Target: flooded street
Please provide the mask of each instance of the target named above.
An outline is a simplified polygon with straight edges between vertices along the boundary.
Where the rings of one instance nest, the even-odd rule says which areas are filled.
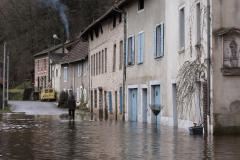
[[[117,121],[89,121],[88,115],[77,115],[76,122],[68,122],[66,115],[66,111],[62,110],[59,114],[53,115],[43,115],[18,113],[8,114],[0,114],[0,159],[22,160],[39,159],[59,160],[60,159],[78,159],[89,160],[100,159],[107,160],[144,159],[149,160],[162,159],[164,160],[187,159],[191,160],[196,159],[219,159],[228,160],[233,159],[240,160],[240,155],[239,149],[240,147],[240,137],[227,136],[221,137],[210,137],[206,140],[200,136],[191,136],[184,130],[175,130],[170,127],[166,127],[162,126],[158,128],[154,125],[139,123],[134,123]],[[45,106],[45,109],[50,108]],[[23,110],[18,111],[23,113]],[[18,107],[14,109],[20,109]]]

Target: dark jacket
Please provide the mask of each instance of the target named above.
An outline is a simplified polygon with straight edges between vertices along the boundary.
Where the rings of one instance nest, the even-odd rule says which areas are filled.
[[[67,103],[68,108],[71,109],[76,109],[76,101],[74,96],[72,95],[73,96],[69,96]]]

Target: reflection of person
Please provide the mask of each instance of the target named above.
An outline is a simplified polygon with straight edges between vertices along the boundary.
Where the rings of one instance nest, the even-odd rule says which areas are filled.
[[[73,94],[74,93],[70,93],[70,95],[68,97],[67,105],[69,109],[69,115],[70,121],[71,119],[74,120],[75,116],[76,103],[75,98]]]

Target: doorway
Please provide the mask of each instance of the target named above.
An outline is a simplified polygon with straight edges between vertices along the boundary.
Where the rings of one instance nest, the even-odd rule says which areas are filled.
[[[145,89],[142,89],[142,117],[143,115],[142,120],[143,122],[147,122],[148,107],[147,104],[147,88],[143,88]]]
[[[129,100],[131,101],[129,102],[130,106],[129,104],[130,110],[129,108],[130,114],[130,119],[128,120],[136,122],[137,120],[137,89],[130,89]]]
[[[178,125],[177,108],[177,91],[176,84],[172,84],[172,97],[173,111],[173,123],[174,127],[177,127]]]

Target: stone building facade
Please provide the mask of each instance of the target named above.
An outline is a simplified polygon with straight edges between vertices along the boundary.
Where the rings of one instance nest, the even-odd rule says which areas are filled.
[[[240,22],[238,21],[240,14],[240,2],[237,0],[230,0],[226,1],[212,0],[212,14],[213,16],[212,27],[212,76],[213,90],[212,95],[213,117],[213,125],[214,133],[240,133],[240,68]]]
[[[111,9],[89,26],[85,30],[82,34],[83,38],[88,40],[89,44],[89,52],[90,92],[90,103],[92,111],[97,114],[100,118],[104,118],[119,119],[122,117],[123,108],[122,107],[122,94],[123,72],[123,32],[123,28],[122,15],[118,12],[111,8]]]

